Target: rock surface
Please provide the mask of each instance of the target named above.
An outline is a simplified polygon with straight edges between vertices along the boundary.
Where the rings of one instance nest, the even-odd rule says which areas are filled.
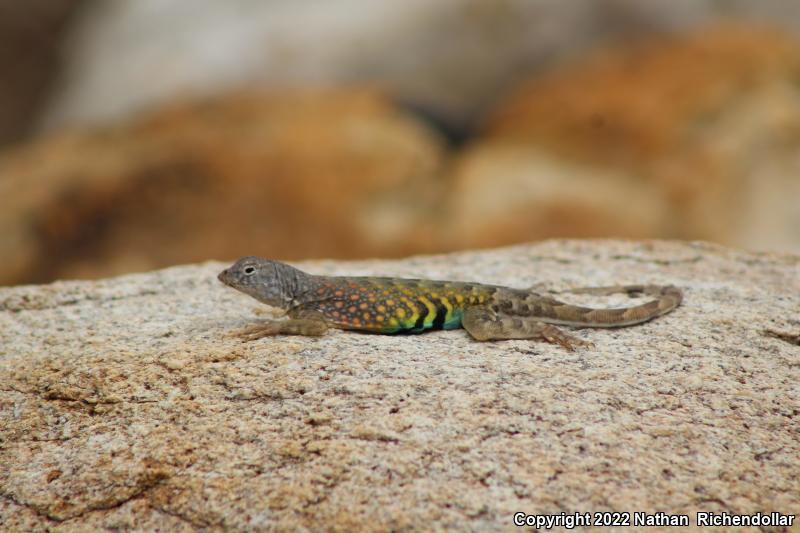
[[[214,530],[387,531],[449,528],[453,530],[511,530],[513,512],[662,511],[796,512],[800,505],[800,349],[794,340],[800,331],[800,256],[746,253],[700,243],[593,241],[555,241],[504,249],[392,261],[302,263],[301,267],[313,273],[420,276],[553,288],[637,282],[673,283],[686,289],[685,304],[673,313],[637,327],[614,330],[582,330],[575,334],[594,343],[594,348],[568,353],[556,346],[530,341],[475,343],[462,330],[396,337],[335,331],[321,338],[279,337],[244,343],[229,334],[270,310],[217,282],[218,262],[103,280],[0,289],[0,527],[6,531],[84,531],[104,528],[171,531]],[[623,304],[623,299],[576,299],[566,300],[607,306]]]

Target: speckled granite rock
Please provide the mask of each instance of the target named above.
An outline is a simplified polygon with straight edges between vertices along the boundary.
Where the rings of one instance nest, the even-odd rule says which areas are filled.
[[[686,302],[676,312],[638,327],[577,332],[596,346],[569,354],[557,346],[527,341],[476,344],[462,330],[393,338],[336,331],[321,338],[277,337],[244,344],[228,334],[270,310],[216,282],[219,262],[96,281],[0,289],[0,521],[3,530],[73,531],[105,528],[172,531],[217,530],[387,531],[430,529],[511,530],[513,512],[660,511],[797,512],[800,505],[800,349],[791,337],[800,333],[800,256],[741,252],[699,243],[553,241],[535,245],[396,261],[303,263],[310,272],[442,277],[561,289],[577,285],[628,282],[674,283],[686,289]]]

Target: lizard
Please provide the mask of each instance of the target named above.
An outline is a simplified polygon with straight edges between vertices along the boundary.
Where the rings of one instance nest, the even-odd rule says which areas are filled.
[[[383,277],[348,277],[312,275],[281,262],[251,256],[242,258],[217,276],[221,282],[285,313],[289,319],[267,321],[243,330],[240,335],[248,340],[279,334],[321,336],[330,328],[385,334],[418,333],[428,330],[464,328],[476,341],[515,339],[539,339],[558,344],[569,350],[581,345],[592,345],[559,329],[557,325],[600,328],[624,327],[642,323],[672,311],[682,303],[683,291],[672,285],[621,285],[572,289],[564,292],[603,295],[623,293],[631,297],[648,296],[654,299],[632,307],[601,309],[571,305],[535,291],[479,283]]]

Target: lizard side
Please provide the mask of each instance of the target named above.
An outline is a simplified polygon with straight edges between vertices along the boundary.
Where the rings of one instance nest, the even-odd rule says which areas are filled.
[[[587,343],[560,330],[556,325],[603,328],[624,327],[644,322],[674,310],[682,302],[682,291],[675,286],[637,285],[581,288],[567,292],[602,295],[625,293],[631,296],[650,296],[654,299],[631,308],[600,309],[571,305],[533,291],[476,283],[414,279],[371,277],[340,277],[311,275],[283,263],[256,257],[244,257],[218,275],[220,281],[268,305],[282,309],[289,316],[288,320],[270,320],[244,331],[243,336],[250,339],[279,334],[322,335],[330,327],[384,334],[415,333],[427,330],[464,328],[475,339],[481,341],[509,339],[540,339],[559,344],[568,349]]]

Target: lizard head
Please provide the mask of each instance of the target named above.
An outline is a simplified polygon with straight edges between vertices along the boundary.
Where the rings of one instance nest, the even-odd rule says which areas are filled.
[[[290,308],[293,304],[296,282],[301,272],[286,264],[254,256],[242,258],[219,274],[218,278],[221,282],[246,294],[268,305],[285,309]]]

